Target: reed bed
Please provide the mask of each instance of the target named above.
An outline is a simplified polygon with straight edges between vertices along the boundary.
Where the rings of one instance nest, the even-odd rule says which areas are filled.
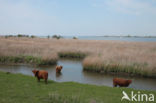
[[[6,37],[0,37],[0,57],[3,57],[8,56],[8,57],[12,56],[16,57],[21,55],[24,56],[31,56],[40,58],[44,60],[56,62],[57,61],[59,57],[68,58],[84,58],[83,60],[83,64],[84,70],[86,70],[96,72],[125,72],[131,74],[135,74],[143,76],[150,76],[155,77],[156,75],[156,42],[134,42],[118,41],[96,40],[89,40],[67,39],[58,39],[34,38],[28,38],[24,37],[20,38],[16,37],[4,38]]]
[[[26,56],[21,55],[17,56],[1,56],[0,58],[0,62],[4,64],[9,64],[7,63],[13,64],[11,63],[15,64],[19,63],[18,64],[20,63],[29,64],[35,65],[33,64],[38,65],[52,65],[57,63],[56,59],[53,58],[49,59],[45,59],[40,57]]]
[[[64,52],[58,52],[59,57],[62,58],[77,58],[81,59],[85,58],[87,54],[86,53],[78,52],[74,51],[76,52],[70,52],[72,51],[68,52],[62,51]]]

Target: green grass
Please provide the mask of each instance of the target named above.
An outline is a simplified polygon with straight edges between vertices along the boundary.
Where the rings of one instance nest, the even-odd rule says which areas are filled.
[[[86,53],[78,52],[59,52],[58,55],[60,58],[76,58],[74,59],[78,58],[76,59],[82,59],[86,57]]]
[[[47,59],[42,59],[41,57],[27,56],[19,55],[21,56],[0,56],[0,63],[5,63],[3,64],[7,63],[6,64],[12,63],[16,63],[14,64],[19,63],[31,64],[36,65],[52,65],[57,63],[57,60],[53,59],[48,60],[50,59],[45,60]]]
[[[137,90],[132,89],[128,88],[115,88],[103,86],[90,85],[77,83],[71,82],[66,82],[60,83],[52,81],[49,80],[47,86],[42,80],[39,84],[37,81],[35,77],[27,76],[20,74],[9,74],[2,72],[0,72],[0,103],[47,103],[121,103],[122,92],[123,90],[128,93],[129,93],[133,90],[135,92],[137,92]],[[154,95],[156,95],[156,91],[142,91],[142,90],[139,92],[144,93],[154,93]],[[127,102],[126,100],[123,102]]]

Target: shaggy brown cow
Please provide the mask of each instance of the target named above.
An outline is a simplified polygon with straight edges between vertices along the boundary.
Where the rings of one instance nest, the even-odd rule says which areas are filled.
[[[118,86],[123,87],[128,87],[130,83],[131,85],[132,81],[133,80],[128,80],[120,78],[114,78],[113,81],[113,86],[116,87]]]
[[[44,70],[34,70],[32,71],[35,77],[37,77],[38,81],[39,83],[40,81],[40,79],[44,79],[46,84],[47,84],[48,74],[48,72]]]
[[[56,73],[60,73],[63,67],[61,66],[56,66]]]

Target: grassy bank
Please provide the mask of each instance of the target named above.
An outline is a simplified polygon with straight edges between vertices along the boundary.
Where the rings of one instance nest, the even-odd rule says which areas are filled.
[[[57,63],[57,60],[55,59],[45,59],[41,57],[26,56],[18,55],[20,56],[1,56],[0,59],[0,63],[7,64],[13,64],[11,63],[15,64],[22,63],[26,64],[39,65],[53,65]]]
[[[0,37],[0,58],[9,57],[17,57],[21,56],[19,55],[36,57],[46,61],[42,64],[54,64],[50,62],[52,59],[55,63],[58,59],[58,57],[63,58],[76,58],[83,59],[83,64],[84,70],[86,70],[96,72],[112,72],[116,73],[121,72],[126,72],[126,73],[149,77],[155,77],[156,75],[156,42],[127,42],[121,41],[91,40],[85,40],[63,39],[39,38],[13,37],[8,38],[2,37]]]
[[[138,91],[133,89],[127,88],[115,88],[103,86],[99,86],[83,84],[71,82],[68,82],[60,83],[52,81],[48,81],[48,82],[47,86],[42,80],[39,84],[36,79],[36,78],[30,76],[26,76],[21,74],[7,74],[3,72],[0,72],[0,84],[1,82],[0,89],[0,103],[44,103],[42,102],[51,103],[64,103],[64,101],[66,101],[65,103],[121,103],[122,91],[124,90],[125,92],[131,94],[129,93],[133,90],[136,94],[137,92]],[[156,95],[156,92],[154,91],[142,91],[142,90],[139,92],[144,93],[148,93],[146,94],[152,93]],[[123,102],[127,102],[125,99]]]

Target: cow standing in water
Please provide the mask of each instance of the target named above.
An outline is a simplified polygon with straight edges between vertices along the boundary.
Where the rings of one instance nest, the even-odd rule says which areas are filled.
[[[62,68],[64,67],[60,66],[56,66],[56,73],[61,73]]]
[[[113,81],[113,86],[115,87],[119,86],[120,87],[128,87],[132,82],[132,80],[129,80],[121,78],[114,78]]]

